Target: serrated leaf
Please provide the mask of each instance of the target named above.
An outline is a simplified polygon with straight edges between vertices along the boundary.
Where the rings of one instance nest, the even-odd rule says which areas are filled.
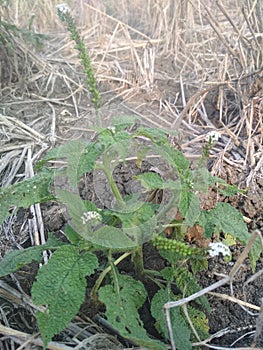
[[[167,145],[163,144],[159,146],[157,145],[153,145],[153,149],[166,160],[169,164],[173,166],[173,167],[177,173],[181,173],[189,168],[190,162],[183,154],[182,152],[176,149],[175,149],[169,145]]]
[[[96,160],[97,160],[99,156],[103,153],[104,149],[101,144],[97,143],[98,142],[95,142],[88,144],[79,156],[79,161],[77,165],[76,163],[77,169],[76,167],[77,174],[76,179],[78,181],[74,184],[77,186],[78,182],[83,174],[88,173],[94,170]],[[70,173],[68,173],[69,177]]]
[[[181,189],[181,185],[180,181],[176,180],[177,181],[167,180],[163,180],[159,174],[152,172],[147,172],[149,173],[144,173],[133,177],[137,179],[141,182],[141,183],[147,190],[162,189],[179,190]]]
[[[245,223],[241,214],[236,208],[227,203],[218,203],[216,207],[209,211],[203,212],[199,219],[200,224],[204,229],[206,237],[211,237],[211,233],[218,233],[222,232],[227,233],[231,235],[242,243],[247,244],[250,238],[247,226]]]
[[[173,299],[173,294],[172,296],[170,292],[167,288],[165,289],[161,289],[156,292],[152,299],[151,304],[151,314],[155,319],[156,320],[155,327],[159,333],[163,335],[167,341],[169,338],[168,331],[166,323],[165,315],[163,309],[164,304],[169,301]]]
[[[241,192],[238,187],[237,185],[230,185],[226,183],[223,183],[224,188],[220,188],[220,187],[217,188],[218,192],[224,195],[224,196],[228,196],[230,197],[235,195],[240,192]]]
[[[175,275],[174,268],[172,267],[166,267],[160,271],[160,275],[167,281],[169,282],[173,282],[174,278],[174,273]]]
[[[102,247],[114,249],[126,249],[135,247],[139,244],[132,232],[131,236],[129,236],[129,229],[125,230],[109,226],[104,226],[94,231],[83,234],[84,238],[93,243]]]
[[[190,191],[186,188],[182,187],[180,198],[179,207],[179,209],[185,220],[185,224],[192,226],[196,223],[201,212],[199,199],[194,193]]]
[[[131,204],[134,206],[138,205],[137,211],[129,213],[133,208],[126,207],[128,213],[122,212],[116,212],[114,215],[118,217],[117,215],[125,217],[126,220],[123,228],[118,228],[105,225],[95,220],[91,220],[84,223],[82,217],[85,212],[87,212],[87,208],[88,203],[84,201],[77,195],[65,190],[57,189],[57,196],[65,205],[66,203],[71,219],[71,224],[78,234],[86,240],[96,245],[108,248],[116,249],[129,248],[137,246],[142,243],[151,238],[152,230],[156,224],[156,218],[149,203],[135,202]],[[95,207],[89,207],[88,208],[100,214],[100,211]],[[109,215],[109,210],[106,211]]]
[[[118,275],[118,281],[114,284],[101,287],[99,291],[99,300],[104,303],[106,307],[106,315],[108,320],[120,333],[124,337],[135,342],[135,343],[154,350],[160,350],[167,348],[160,342],[152,340],[148,337],[145,329],[139,315],[138,310],[143,304],[146,298],[146,292],[142,283],[133,279],[132,277],[128,276]]]
[[[61,189],[56,189],[56,193],[58,200],[59,200],[66,205],[70,216],[70,221],[73,228],[79,235],[88,240],[87,237],[90,232],[92,232],[94,225],[97,225],[97,221],[91,220],[83,224],[83,215],[89,211],[93,211],[99,214],[99,210],[97,208],[93,203],[86,201],[82,200],[79,195],[69,191]],[[93,233],[90,237],[91,238],[93,237]]]
[[[175,270],[175,282],[183,295],[188,296],[195,293],[200,291],[201,289],[194,275],[186,268],[180,268]],[[202,296],[198,298],[197,297],[196,302],[203,306],[206,310],[210,311],[210,306],[206,297]]]
[[[48,152],[46,156],[41,161],[37,163],[37,168],[41,168],[47,161],[57,159],[66,159],[67,163],[66,173],[68,178],[69,183],[71,187],[75,189],[82,175],[85,173],[91,172],[93,170],[96,159],[103,153],[104,149],[101,145],[96,142],[86,144],[88,142],[81,140],[71,140],[64,144],[55,148]]]
[[[53,336],[63,330],[77,313],[85,297],[86,285],[86,280],[84,276],[91,275],[98,266],[98,261],[95,255],[90,252],[80,253],[74,246],[68,245],[60,248],[54,253],[48,263],[41,268],[34,283],[31,291],[33,301],[36,305],[47,306],[47,309],[43,312],[38,311],[36,316],[39,328],[45,347]]]
[[[57,248],[64,244],[56,239],[56,238],[51,235],[46,244],[39,246],[30,247],[25,249],[12,251],[6,254],[3,259],[0,263],[0,277],[2,277],[18,270],[22,267],[33,262],[41,262],[43,257],[42,255],[43,251],[48,249],[52,250]]]
[[[157,224],[157,220],[154,211],[154,207],[151,203],[138,201],[130,201],[126,207],[121,211],[115,211],[115,216],[119,218],[121,222],[122,226],[122,230],[125,235],[131,239],[134,245],[138,245],[142,244],[152,238],[153,234],[153,231]]]
[[[209,336],[209,327],[208,320],[205,314],[201,311],[192,307],[188,304],[187,307],[187,311],[194,326],[194,327],[198,334],[201,339],[207,339]],[[193,340],[196,340],[196,338],[192,336]]]
[[[34,204],[48,201],[54,199],[54,196],[50,193],[49,188],[51,182],[53,178],[53,173],[46,171],[42,173],[37,175],[31,178],[21,181],[13,185],[0,189],[0,225],[4,220],[4,219],[10,216],[9,210],[12,205],[18,208],[27,208]]]
[[[144,173],[133,177],[137,179],[138,179],[144,187],[148,190],[158,189],[162,189],[163,187],[163,183],[164,181],[159,174],[152,172],[147,172],[149,173]]]
[[[165,144],[169,145],[167,137],[167,135],[169,132],[168,130],[166,131],[159,128],[154,128],[142,127],[140,126],[135,133],[135,137],[142,136],[146,137],[152,141],[154,143],[161,144]]]
[[[191,176],[193,180],[193,189],[199,191],[203,193],[205,193],[207,192],[211,182],[210,177],[211,179],[211,175],[207,168],[199,168],[193,171]]]
[[[79,173],[79,167],[87,167],[87,169],[90,169],[90,163],[84,158],[87,152],[85,147],[89,148],[91,145],[86,146],[86,142],[77,140],[73,140],[66,143],[59,148],[57,154],[57,159],[66,158],[67,164],[66,172],[70,186],[73,188],[76,188],[81,176]],[[88,154],[89,157],[92,153]]]
[[[115,211],[113,210],[114,215],[120,219],[122,223],[122,227],[127,228],[138,226],[144,224],[151,219],[154,215],[153,205],[151,203],[139,201],[134,201],[130,200],[127,204],[121,211]]]
[[[117,132],[118,131],[128,128],[132,127],[136,122],[137,120],[138,122],[138,117],[137,117],[130,115],[119,115],[117,116],[112,118],[111,125],[115,127]]]
[[[116,135],[113,139],[114,142],[107,147],[104,151],[103,156],[103,163],[104,167],[112,170],[113,171],[116,166],[120,161],[121,160],[125,160],[128,151],[130,146],[130,135],[125,132],[121,134],[120,133]]]
[[[190,337],[191,333],[188,325],[185,320],[182,310],[178,306],[170,309],[171,320],[173,333],[173,339],[177,349],[180,350],[192,350],[192,345],[190,341]],[[152,300],[151,307],[151,311],[152,315],[156,320],[156,329],[164,335],[167,340],[168,338],[168,334],[165,317],[163,311],[163,307],[166,302],[173,300],[175,300],[175,296],[171,293],[169,293],[166,288],[165,290],[159,290],[154,296]]]
[[[131,135],[129,133],[121,131],[116,131],[119,129],[114,126],[105,129],[100,132],[97,137],[98,137],[98,142],[103,146],[104,150],[107,150],[118,143],[120,144],[125,142],[129,145],[129,141],[128,143],[127,141],[131,139]]]
[[[34,261],[40,263],[43,257],[41,255],[44,249],[43,250],[42,246],[38,246],[36,247],[32,247],[28,248],[25,250],[15,250],[8,253],[7,253],[3,259],[0,264],[0,277],[2,277],[18,270],[25,265],[26,265]]]

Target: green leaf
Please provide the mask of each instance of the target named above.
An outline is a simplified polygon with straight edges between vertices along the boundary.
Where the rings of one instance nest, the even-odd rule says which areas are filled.
[[[190,337],[191,333],[182,311],[179,307],[175,307],[170,309],[171,321],[173,333],[173,339],[177,349],[180,350],[192,350],[192,345],[190,341]],[[159,290],[154,296],[152,300],[151,307],[151,311],[152,315],[156,320],[156,329],[164,335],[167,340],[168,338],[168,333],[164,314],[163,309],[164,304],[169,301],[175,300],[175,296],[171,293],[169,293],[167,289]]]
[[[197,282],[197,281],[194,275],[186,268],[180,268],[175,270],[175,275],[174,275],[176,286],[180,289],[181,293],[185,295],[186,297],[195,293],[201,290],[202,289]],[[197,297],[196,302],[203,306],[206,310],[210,311],[210,306],[206,297],[202,296],[198,298]]]
[[[117,132],[125,129],[130,128],[138,121],[138,117],[133,116],[129,115],[119,115],[117,116],[112,118],[111,125],[115,128]]]
[[[133,279],[133,278],[129,276],[117,275],[118,280],[112,285],[107,285],[100,288],[99,293],[99,300],[104,303],[106,307],[106,316],[108,320],[120,333],[124,337],[134,342],[139,345],[155,350],[163,350],[167,348],[161,342],[155,341],[150,339],[147,334],[139,315],[138,310],[143,304],[146,299],[146,292],[142,283]]]
[[[72,244],[77,245],[79,246],[83,241],[83,237],[76,232],[70,225],[66,225],[64,231],[68,239],[71,243]]]
[[[261,242],[259,237],[257,237],[254,243],[251,248],[250,253],[249,251],[249,256],[251,264],[252,271],[255,272],[256,264],[256,263],[259,259],[262,253],[262,247]]]
[[[172,293],[167,288],[163,289],[161,289],[156,292],[152,299],[151,304],[151,313],[153,317],[154,317],[156,321],[155,326],[158,332],[164,336],[167,341],[169,338],[167,326],[165,316],[163,309],[164,304],[169,301],[174,300],[173,297],[174,297]]]
[[[116,211],[112,210],[113,214],[121,220],[123,229],[124,228],[129,228],[146,224],[147,221],[151,220],[155,213],[154,214],[153,206],[151,203],[139,201],[129,201],[125,207],[120,211]],[[154,228],[153,226],[152,229]]]
[[[133,177],[136,179],[138,179],[147,190],[160,189],[162,189],[164,181],[159,174],[152,172],[147,172],[149,173],[144,173]]]
[[[85,239],[87,238],[87,234],[92,231],[94,227],[98,224],[98,220],[91,220],[84,223],[82,218],[84,214],[91,211],[99,214],[100,210],[92,203],[87,201],[82,200],[79,195],[69,191],[61,189],[56,189],[56,193],[57,197],[62,203],[66,205],[69,213],[70,217],[71,224],[74,230]]]
[[[222,194],[226,196],[233,196],[237,194],[239,192],[241,192],[238,187],[237,185],[232,185],[224,184],[225,187],[223,188],[218,187],[217,190]]]
[[[203,226],[206,237],[211,237],[212,232],[218,234],[222,231],[231,235],[242,243],[247,244],[250,238],[247,226],[244,221],[241,213],[234,207],[227,203],[219,203],[215,208],[208,211],[203,211],[199,218],[199,222],[201,226]]]
[[[77,188],[77,185],[83,172],[88,172],[92,170],[94,163],[94,159],[96,153],[92,144],[87,145],[85,141],[73,140],[68,142],[61,146],[57,150],[57,159],[66,158],[67,164],[66,172],[70,186],[73,188]]]
[[[142,136],[146,137],[154,143],[159,144],[164,144],[169,145],[167,137],[167,133],[168,135],[170,131],[166,131],[159,128],[154,128],[142,127],[140,126],[136,131],[134,137]]]
[[[130,146],[130,135],[125,132],[125,133],[121,134],[117,134],[117,136],[113,139],[113,143],[107,146],[108,147],[104,150],[102,159],[104,168],[113,171],[116,166],[117,165],[118,165],[121,160],[125,160]]]
[[[208,170],[207,168],[198,168],[194,170],[193,171],[191,177],[193,181],[193,190],[199,191],[203,193],[205,193],[207,192],[210,185],[211,180],[210,179],[211,175]]]
[[[33,301],[36,305],[47,306],[46,310],[42,312],[38,311],[36,316],[39,328],[45,347],[55,334],[57,334],[64,329],[77,313],[85,297],[86,285],[86,280],[84,276],[91,275],[98,266],[98,262],[96,256],[90,252],[80,253],[74,246],[68,245],[60,248],[53,254],[47,265],[43,266],[38,273],[36,282],[34,283],[31,291]]]
[[[88,144],[82,152],[81,154],[77,155],[79,157],[79,161],[77,165],[76,163],[77,168],[75,168],[75,172],[76,170],[78,175],[76,176],[77,184],[83,174],[91,172],[94,169],[96,160],[97,160],[102,153],[103,153],[104,149],[99,143],[95,142]],[[74,162],[73,164],[73,171],[74,169]],[[68,176],[70,176],[70,173],[68,173]]]
[[[144,173],[133,177],[137,179],[138,179],[147,190],[161,189],[180,190],[181,190],[181,185],[180,181],[164,180],[163,180],[159,174],[152,172],[147,172],[149,173]]]
[[[169,145],[165,145],[164,144],[160,145],[153,145],[153,150],[156,150],[156,152],[171,165],[172,165],[175,170],[177,173],[181,173],[189,168],[190,162],[183,154],[182,152],[176,149],[175,149]]]
[[[116,249],[126,249],[135,247],[139,245],[137,238],[132,231],[129,236],[129,230],[124,230],[117,228],[109,226],[103,226],[97,230],[89,232],[83,235],[84,238],[96,245],[107,248]]]
[[[4,220],[4,219],[10,216],[9,210],[12,205],[18,208],[27,208],[34,204],[39,203],[45,202],[49,200],[54,199],[54,196],[50,193],[49,188],[51,182],[53,178],[53,173],[46,171],[33,177],[19,182],[13,185],[0,189],[0,225]]]
[[[112,211],[112,215],[116,216],[121,221],[122,229],[123,233],[132,240],[133,244],[139,245],[152,238],[153,234],[153,231],[157,224],[156,216],[154,210],[155,206],[148,202],[136,201],[131,200],[127,202],[125,207],[120,211]]]
[[[152,231],[156,224],[156,217],[152,208],[151,207],[150,203],[138,202],[132,202],[132,206],[128,206],[119,212],[113,212],[113,216],[123,219],[123,228],[117,228],[105,225],[97,220],[90,220],[84,223],[82,218],[84,213],[88,211],[93,211],[99,214],[103,219],[103,212],[96,208],[92,203],[82,200],[78,195],[65,190],[57,189],[57,196],[65,205],[66,203],[71,219],[71,225],[76,232],[87,241],[99,246],[108,248],[117,249],[130,248],[141,244],[152,237]],[[108,217],[109,217],[109,210],[105,210]]]
[[[44,250],[53,250],[58,248],[65,243],[62,243],[52,236],[51,235],[46,244],[39,246],[30,247],[25,249],[12,251],[6,254],[0,264],[0,277],[2,277],[18,270],[22,267],[33,262],[41,262],[43,258],[42,254]]]
[[[198,334],[201,339],[207,339],[209,336],[209,329],[208,320],[206,316],[203,312],[188,305],[187,306],[187,311],[190,318],[192,322],[194,327]],[[193,339],[193,341],[196,341],[196,337],[192,336],[191,339]]]
[[[100,132],[97,137],[98,137],[98,141],[97,142],[102,145],[104,150],[107,150],[118,143],[123,143],[126,141],[128,145],[129,145],[129,141],[128,143],[127,141],[131,139],[131,135],[125,131],[117,131],[119,130],[117,127],[113,126],[105,129]]]
[[[37,169],[41,168],[47,161],[57,159],[66,159],[67,163],[66,173],[70,184],[72,188],[76,188],[81,176],[85,173],[91,172],[93,170],[96,159],[103,153],[104,149],[101,145],[96,142],[88,143],[88,145],[86,141],[75,140],[71,140],[66,143],[51,150],[47,154],[41,161],[37,163]]]
[[[199,217],[201,212],[199,198],[192,192],[188,189],[184,187],[182,187],[179,206],[179,209],[185,220],[185,224],[192,226],[197,222],[198,217]]]

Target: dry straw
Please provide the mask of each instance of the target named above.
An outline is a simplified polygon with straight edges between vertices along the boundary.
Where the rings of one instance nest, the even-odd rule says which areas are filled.
[[[200,156],[207,131],[216,130],[222,135],[212,154],[212,172],[223,176],[227,168],[236,173],[247,173],[246,184],[251,184],[258,176],[262,176],[263,160],[263,82],[262,64],[263,50],[263,16],[260,1],[255,0],[185,1],[136,0],[132,1],[72,0],[69,4],[81,34],[90,53],[91,63],[97,76],[102,97],[101,113],[107,125],[111,114],[115,114],[114,103],[118,104],[116,114],[125,113],[138,115],[145,124],[180,131],[180,135],[170,137],[175,146],[181,148],[193,161]],[[16,0],[0,8],[1,20],[26,29],[30,26],[34,32],[49,34],[49,38],[40,51],[11,32],[1,29],[1,33],[11,50],[3,49],[1,55],[2,73],[1,77],[0,134],[0,184],[5,186],[26,176],[33,176],[25,169],[32,169],[34,162],[42,156],[45,150],[72,137],[87,137],[94,122],[87,98],[87,91],[74,44],[68,37],[56,14],[57,0]],[[34,242],[43,242],[43,227],[39,216],[40,226],[36,223],[30,232],[35,233]],[[30,340],[23,335],[15,335],[10,331],[6,335],[21,342]],[[9,233],[14,235],[12,221],[8,226]],[[36,338],[29,342],[39,345]],[[8,242],[1,240],[1,247]],[[40,208],[34,208],[36,214]],[[21,299],[25,307],[25,299]]]

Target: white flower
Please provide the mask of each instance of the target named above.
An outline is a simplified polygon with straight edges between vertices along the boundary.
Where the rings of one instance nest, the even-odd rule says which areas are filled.
[[[102,218],[100,214],[94,211],[90,211],[83,213],[83,215],[81,217],[83,225],[87,223],[89,221],[95,219],[100,221]]]
[[[229,247],[220,242],[216,242],[214,243],[210,243],[209,246],[210,247],[209,251],[209,255],[212,257],[218,256],[220,253],[224,256],[231,256],[231,253]]]
[[[106,129],[110,130],[114,135],[116,131],[116,130],[117,129],[113,126],[114,127],[109,127]]]
[[[205,139],[209,142],[209,141],[216,142],[220,139],[221,135],[219,132],[215,131],[212,131],[208,132]]]
[[[66,3],[62,3],[57,5],[56,6],[57,11],[62,13],[63,14],[69,13],[70,12],[70,8],[69,7]]]

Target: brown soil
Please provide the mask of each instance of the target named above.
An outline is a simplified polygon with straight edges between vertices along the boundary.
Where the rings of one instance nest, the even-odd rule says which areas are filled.
[[[237,208],[249,221],[249,231],[258,230],[263,233],[263,179],[262,150],[262,118],[262,99],[258,89],[251,98],[255,103],[255,121],[252,126],[256,131],[252,138],[247,139],[246,122],[240,126],[238,122],[242,108],[241,100],[227,86],[223,86],[225,113],[221,117],[215,102],[219,97],[219,89],[207,92],[201,102],[197,103],[198,81],[194,86],[188,85],[186,93],[189,101],[191,97],[195,97],[188,106],[183,107],[182,98],[177,99],[175,92],[179,90],[179,80],[174,78],[177,72],[173,64],[174,58],[169,56],[156,59],[157,78],[151,88],[134,84],[132,88],[110,81],[101,81],[99,87],[102,94],[102,106],[100,112],[103,127],[108,126],[116,116],[135,115],[146,125],[171,129],[179,110],[184,118],[173,141],[175,147],[181,149],[189,158],[194,166],[197,158],[200,154],[206,132],[212,128],[221,128],[222,139],[213,150],[208,166],[212,172],[232,184],[237,184],[242,188],[247,188],[247,193],[229,199],[210,191],[203,200],[204,208],[213,208],[219,201],[227,201]],[[15,117],[44,136],[44,143],[34,140],[33,150],[37,160],[45,153],[46,149],[65,142],[70,139],[82,139],[89,140],[94,136],[91,127],[98,124],[97,116],[90,104],[83,74],[80,69],[63,62],[54,65],[60,74],[45,67],[35,66],[33,70],[22,61],[18,68],[19,73],[7,69],[1,77],[1,92],[0,111],[3,115]],[[252,347],[256,329],[260,335],[257,341],[257,347],[263,347],[262,324],[258,311],[242,307],[229,298],[225,300],[222,296],[210,294],[211,311],[208,316],[211,335],[218,334],[210,343],[223,347]],[[263,293],[263,258],[261,257],[253,273],[247,258],[231,284],[218,288],[214,292],[237,298],[260,307],[262,303]],[[27,210],[20,210],[0,227],[0,256],[3,257],[10,249],[21,249],[32,245],[32,240],[29,234],[29,220],[31,213]],[[0,285],[0,321],[5,322],[11,327],[30,334],[36,333],[37,329],[32,310],[17,301],[5,299]],[[79,189],[81,197],[92,201],[100,207],[104,206],[111,207],[112,198],[104,179],[98,173],[85,175],[80,182]],[[197,275],[201,286],[206,287],[216,282],[229,273],[233,265],[244,248],[237,244],[232,249],[232,262],[225,262],[223,258],[209,259],[208,270]],[[63,230],[68,219],[65,209],[55,202],[41,205],[45,233],[54,232],[60,239],[65,240]],[[132,162],[116,168],[114,175],[121,193],[125,195],[140,191],[140,186],[131,176],[150,169],[152,164],[143,163],[142,169]],[[10,277],[4,278],[4,282],[28,295],[36,274],[38,266],[32,264]],[[89,317],[93,319],[92,333],[106,332],[110,335],[110,329],[101,327],[97,317],[99,312],[104,313],[100,305],[91,306],[87,297],[75,323],[85,323]],[[146,243],[144,249],[144,262],[147,269],[161,270],[167,263]],[[6,130],[1,135],[0,146],[32,142],[31,135],[13,137],[13,128],[10,135]],[[150,334],[156,337],[160,337],[151,325],[155,321],[151,318],[147,302],[141,310],[142,317]],[[109,336],[108,343],[97,345],[97,349],[114,349],[130,345],[121,340],[118,344]],[[120,271],[134,275],[132,262],[128,259],[120,265]],[[7,185],[10,178],[10,164],[0,176],[1,186]],[[74,332],[67,329],[56,338],[59,341],[72,339]],[[25,175],[25,162],[21,162],[12,183]],[[150,299],[153,294],[155,286],[147,281],[146,286]],[[36,84],[32,76],[43,71],[43,78]],[[228,134],[237,128],[237,123],[242,130],[238,137]],[[207,111],[206,119],[201,112],[202,101]],[[56,119],[55,130],[51,129],[54,114]],[[0,58],[6,56],[5,51],[0,49]],[[253,85],[244,80],[247,90]],[[247,148],[247,142],[253,143],[253,147]],[[17,54],[23,57],[23,49]],[[30,54],[26,59],[34,61]],[[70,85],[72,80],[80,84]],[[76,99],[72,99],[73,91],[76,95]]]

